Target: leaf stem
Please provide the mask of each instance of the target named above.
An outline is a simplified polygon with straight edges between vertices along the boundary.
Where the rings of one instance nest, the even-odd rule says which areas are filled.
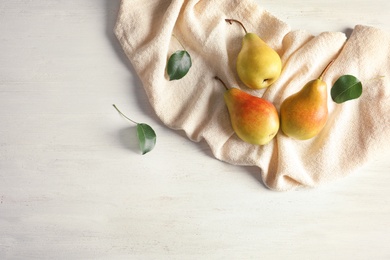
[[[178,39],[176,35],[172,34],[173,37],[178,41],[182,48],[186,51],[186,49],[179,39]]]
[[[213,78],[221,82],[223,86],[224,86],[227,91],[228,89],[228,88],[224,82],[217,76],[216,76]]]
[[[117,111],[118,113],[131,122],[137,125],[140,124],[136,122],[131,119],[125,115],[117,108],[115,104],[113,104],[113,106]]]
[[[378,76],[374,78],[373,77],[370,81],[380,80],[386,77],[386,76],[385,76],[382,75]]]
[[[244,30],[246,35],[247,33],[247,31],[245,27],[242,23],[242,22],[239,21],[235,19],[226,19],[224,20],[230,24],[232,24],[232,22],[235,22],[241,25],[241,26]]]

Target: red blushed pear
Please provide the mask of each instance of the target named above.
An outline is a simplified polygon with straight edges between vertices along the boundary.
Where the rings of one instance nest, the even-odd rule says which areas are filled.
[[[309,82],[298,92],[290,96],[284,100],[280,107],[281,127],[284,134],[293,138],[300,140],[306,140],[318,135],[325,125],[328,117],[327,96],[328,91],[326,83],[321,79],[333,62],[332,60],[327,66],[321,74],[319,78]]]
[[[226,90],[224,94],[224,99],[228,109],[232,126],[232,127],[239,138],[248,143],[258,145],[264,145],[270,142],[278,132],[280,122],[277,110],[272,103],[264,99],[249,94],[237,88],[228,88],[220,78],[214,77],[218,80],[225,86]]]

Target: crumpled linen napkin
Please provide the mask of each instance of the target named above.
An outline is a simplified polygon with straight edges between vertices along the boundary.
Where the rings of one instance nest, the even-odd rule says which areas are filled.
[[[196,0],[122,0],[115,31],[117,37],[142,82],[151,105],[164,124],[170,128],[184,130],[189,139],[197,142],[203,139],[207,142],[216,158],[232,164],[258,166],[264,184],[272,190],[284,191],[302,187],[315,187],[350,174],[384,149],[389,149],[390,139],[390,37],[388,33],[376,28],[357,25],[348,40],[343,32],[325,32],[314,36],[303,30],[291,31],[289,26],[250,0],[220,0],[216,1]],[[241,88],[253,95],[261,96],[274,103],[278,111],[283,100],[300,89],[310,80],[317,78],[326,65],[334,58],[335,61],[324,77],[329,89],[340,75],[351,74],[359,78],[363,84],[363,95],[358,99],[337,105],[328,97],[329,118],[325,127],[317,137],[304,141],[295,140],[286,136],[280,131],[270,144],[263,146],[250,145],[240,140],[233,131],[223,96],[224,89],[214,76],[220,76],[229,86]],[[249,90],[238,78],[234,67],[244,33],[238,24],[228,24],[224,18],[234,18],[243,22],[249,32],[255,32],[281,55],[283,70],[279,79],[267,90]],[[166,71],[167,58],[174,52],[183,48],[178,41],[183,44],[192,57],[192,66],[188,74],[180,80],[169,81]]]

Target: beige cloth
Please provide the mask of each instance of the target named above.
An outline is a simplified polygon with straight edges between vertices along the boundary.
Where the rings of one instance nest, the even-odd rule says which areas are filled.
[[[342,177],[356,170],[371,158],[385,149],[389,149],[390,141],[390,35],[378,29],[359,25],[355,27],[349,39],[342,32],[325,32],[315,37],[304,31],[291,31],[290,27],[250,0],[164,0],[122,0],[115,33],[144,86],[151,105],[164,124],[173,129],[183,129],[190,139],[197,142],[205,139],[217,159],[236,165],[257,165],[264,182],[270,189],[282,191],[302,187],[313,187]],[[317,137],[304,141],[295,140],[287,137],[280,131],[270,144],[263,146],[250,145],[238,139],[231,126],[227,109],[223,99],[224,88],[213,77],[217,75],[229,85],[240,88],[254,95],[261,96],[273,102],[278,110],[283,99],[301,89],[307,81],[317,78],[322,70],[332,59],[336,59],[324,78],[330,88],[338,77],[344,74],[353,74],[363,82],[363,95],[358,99],[337,105],[328,97],[329,118],[325,127]],[[267,90],[250,90],[238,79],[235,68],[235,62],[244,32],[238,24],[228,24],[224,18],[234,18],[242,21],[249,32],[255,32],[281,55],[284,68],[279,79]],[[193,64],[188,74],[180,80],[169,81],[166,72],[167,59],[173,52],[182,48],[172,34],[176,36],[191,55]]]

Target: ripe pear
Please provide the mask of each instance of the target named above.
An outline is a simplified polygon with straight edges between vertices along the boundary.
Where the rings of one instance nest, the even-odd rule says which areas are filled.
[[[280,108],[281,128],[286,135],[299,140],[304,140],[309,139],[317,135],[323,128],[327,122],[328,114],[327,99],[328,93],[326,82],[321,79],[332,63],[331,61],[321,74],[319,78],[308,82],[300,91],[290,96],[283,101]]]
[[[223,81],[216,76],[216,79],[220,80],[225,87],[224,99],[228,109],[233,129],[239,138],[248,143],[258,145],[264,145],[270,142],[278,132],[280,123],[278,113],[274,105],[270,102],[264,99],[249,94],[237,88],[227,88]]]
[[[250,88],[255,89],[260,89],[268,87],[278,79],[281,73],[282,67],[282,63],[280,57],[277,52],[265,43],[259,36],[254,33],[248,33],[243,24],[237,20],[231,19],[226,19],[227,23],[236,22],[241,25],[245,32],[242,42],[242,46],[237,58],[236,65],[236,69],[239,77],[244,84]]]

